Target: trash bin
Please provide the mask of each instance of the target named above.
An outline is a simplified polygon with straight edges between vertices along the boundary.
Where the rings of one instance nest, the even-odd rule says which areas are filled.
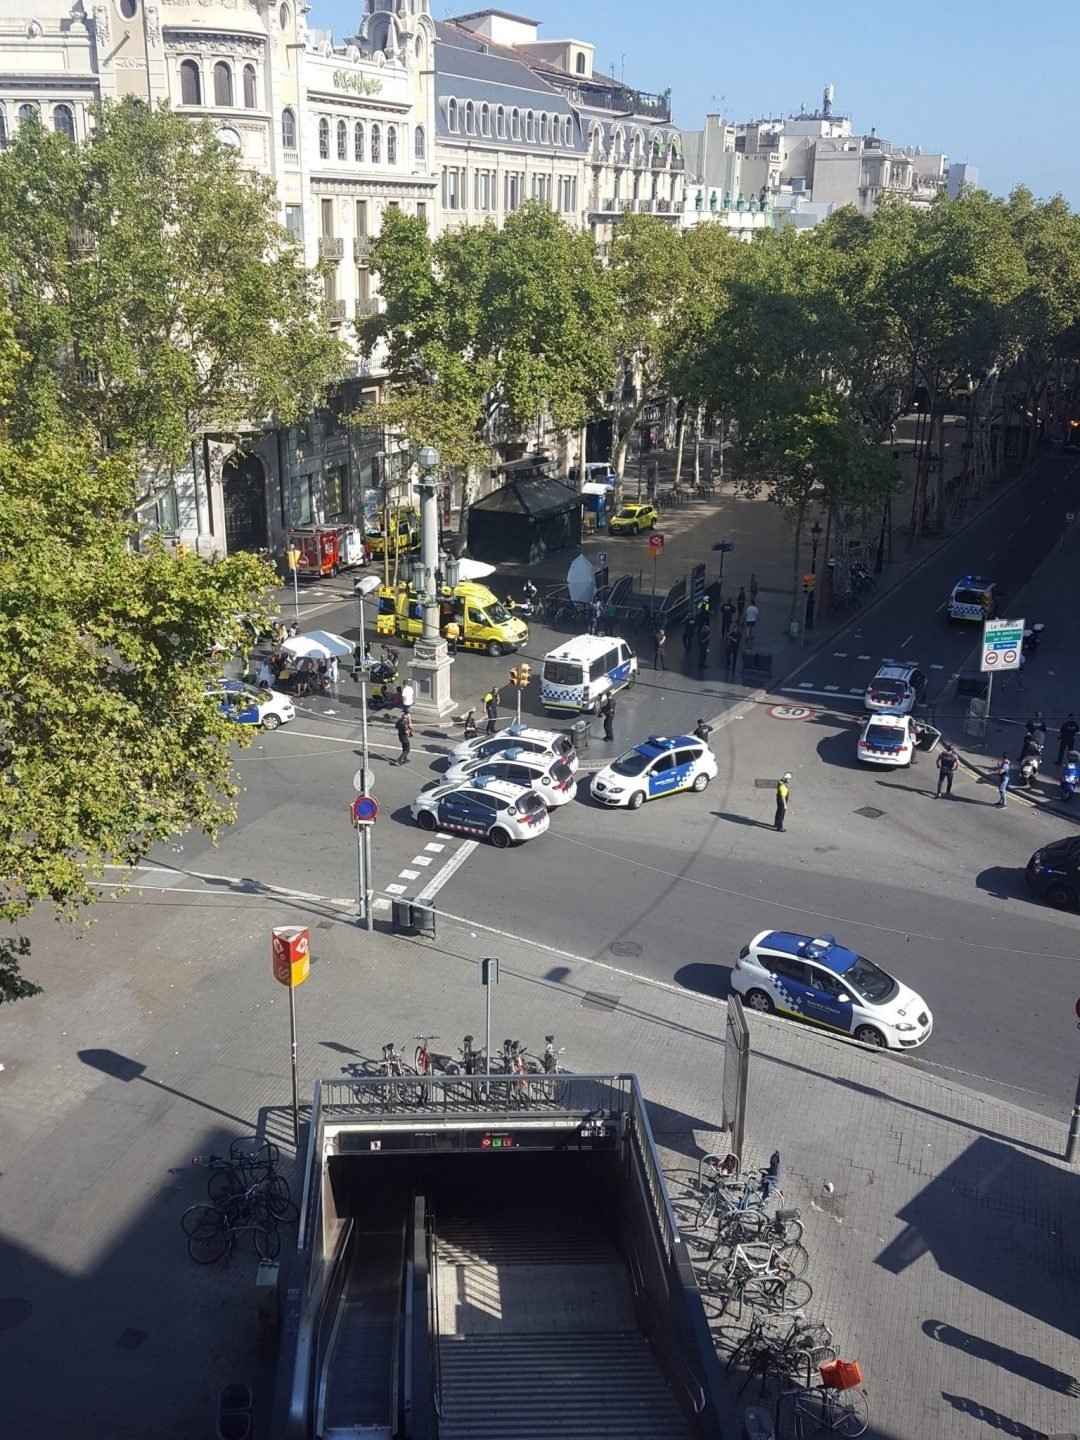
[[[426,897],[420,897],[411,905],[412,917],[412,926],[415,933],[422,937],[434,939],[436,934],[435,913],[434,902]]]
[[[589,745],[590,726],[591,721],[583,716],[575,720],[564,732],[573,744],[579,757],[587,753]]]
[[[411,934],[413,929],[412,914],[412,902],[405,898],[396,897],[392,899],[392,934]]]

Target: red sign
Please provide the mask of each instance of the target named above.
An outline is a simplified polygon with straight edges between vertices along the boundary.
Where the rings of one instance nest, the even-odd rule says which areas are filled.
[[[654,532],[648,536],[648,546],[654,557],[658,556],[663,551],[665,538],[662,533]]]
[[[356,797],[353,801],[350,808],[354,825],[369,825],[375,822],[378,812],[378,801],[372,796],[361,795]]]
[[[308,978],[310,971],[310,931],[307,927],[288,926],[274,928],[272,932],[272,953],[274,978],[280,983],[294,989]]]

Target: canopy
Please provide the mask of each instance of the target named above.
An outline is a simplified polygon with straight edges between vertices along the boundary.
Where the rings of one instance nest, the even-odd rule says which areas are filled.
[[[461,582],[473,582],[484,579],[493,574],[496,568],[494,565],[468,558],[461,558],[458,563],[458,577]]]
[[[341,658],[353,655],[354,644],[336,633],[314,630],[286,639],[281,647],[284,652],[297,658],[310,658],[327,659],[334,655]]]

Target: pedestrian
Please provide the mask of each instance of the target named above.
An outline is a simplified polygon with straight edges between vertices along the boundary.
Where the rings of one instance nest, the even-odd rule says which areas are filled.
[[[744,619],[746,640],[748,644],[753,642],[755,628],[759,617],[759,609],[752,598],[746,609]]]
[[[654,636],[654,670],[666,670],[665,650],[666,642],[666,631],[662,625],[657,625]]]
[[[609,599],[604,608],[604,619],[603,632],[606,637],[613,637],[615,624],[617,620],[618,614],[617,606]]]
[[[600,634],[600,623],[603,613],[603,604],[598,598],[594,598],[589,607],[589,620],[588,633],[595,636]]]
[[[945,787],[946,798],[952,798],[952,791],[953,779],[958,767],[958,757],[952,744],[946,744],[938,760],[937,764],[939,773],[935,798],[941,798],[943,783]]]
[[[922,744],[926,734],[925,727],[919,719],[912,718],[912,754],[911,763],[914,767],[918,762],[918,751]]]
[[[396,722],[396,731],[401,747],[401,756],[395,763],[400,766],[409,763],[411,746],[412,724],[409,712],[403,712]]]
[[[458,644],[460,637],[460,628],[456,621],[452,620],[446,624],[444,632],[447,643],[448,653],[456,657]]]
[[[297,620],[293,620],[288,627],[288,635],[290,638],[294,638],[300,633],[300,627]]]
[[[737,618],[741,624],[743,614],[746,604],[746,598],[745,589],[740,586],[736,599]]]
[[[409,715],[415,700],[415,690],[412,682],[406,681],[400,686],[400,701],[403,712],[407,716]]]
[[[334,692],[336,693],[339,677],[339,659],[336,655],[332,655],[329,660],[328,665],[328,677],[329,683]]]
[[[605,697],[600,709],[604,725],[604,739],[611,742],[614,738],[613,731],[613,724],[616,708],[616,704],[610,693]]]
[[[695,620],[692,614],[687,617],[684,624],[682,636],[682,642],[684,651],[684,655],[688,657],[692,648],[695,631]]]
[[[788,806],[789,784],[792,778],[791,772],[785,772],[777,783],[775,797],[774,829],[781,832],[785,831],[785,823]]]
[[[723,602],[720,611],[720,628],[722,634],[726,634],[730,629],[734,619],[735,607],[729,598]]]
[[[1011,766],[1007,752],[1003,752],[1002,756],[996,771],[999,798],[996,804],[996,808],[1007,808],[1006,796],[1009,785]]]
[[[493,689],[486,694],[484,698],[486,721],[485,735],[491,735],[495,733],[498,716],[498,708],[499,698],[497,689]]]
[[[749,591],[749,601],[752,606],[757,604],[758,584],[756,574],[752,572],[750,577],[748,589]]]
[[[527,578],[523,586],[523,590],[524,602],[531,612],[532,608],[536,606],[538,595],[538,589],[531,579]]]
[[[260,688],[267,689],[271,689],[275,682],[276,677],[268,659],[263,659],[260,665],[257,678],[257,683]]]
[[[1056,764],[1061,765],[1068,750],[1075,748],[1075,743],[1080,727],[1074,716],[1073,712],[1069,712],[1068,716],[1059,729],[1059,749]]]
[[[726,662],[726,673],[734,680],[737,665],[737,660],[741,637],[737,624],[733,625],[727,634],[725,642]]]
[[[699,672],[703,672],[707,665],[709,645],[711,636],[711,628],[706,620],[697,627],[698,645],[698,657],[697,668]]]
[[[464,739],[468,740],[477,737],[478,729],[475,719],[475,709],[470,709],[465,718],[464,723]]]
[[[707,744],[713,727],[707,723],[704,719],[699,718],[695,727],[692,733],[698,739]]]

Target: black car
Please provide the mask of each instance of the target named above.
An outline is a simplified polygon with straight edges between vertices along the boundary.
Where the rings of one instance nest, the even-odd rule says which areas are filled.
[[[1026,882],[1039,896],[1058,908],[1076,908],[1080,902],[1080,835],[1051,843],[1035,852],[1028,862],[1025,873]]]

